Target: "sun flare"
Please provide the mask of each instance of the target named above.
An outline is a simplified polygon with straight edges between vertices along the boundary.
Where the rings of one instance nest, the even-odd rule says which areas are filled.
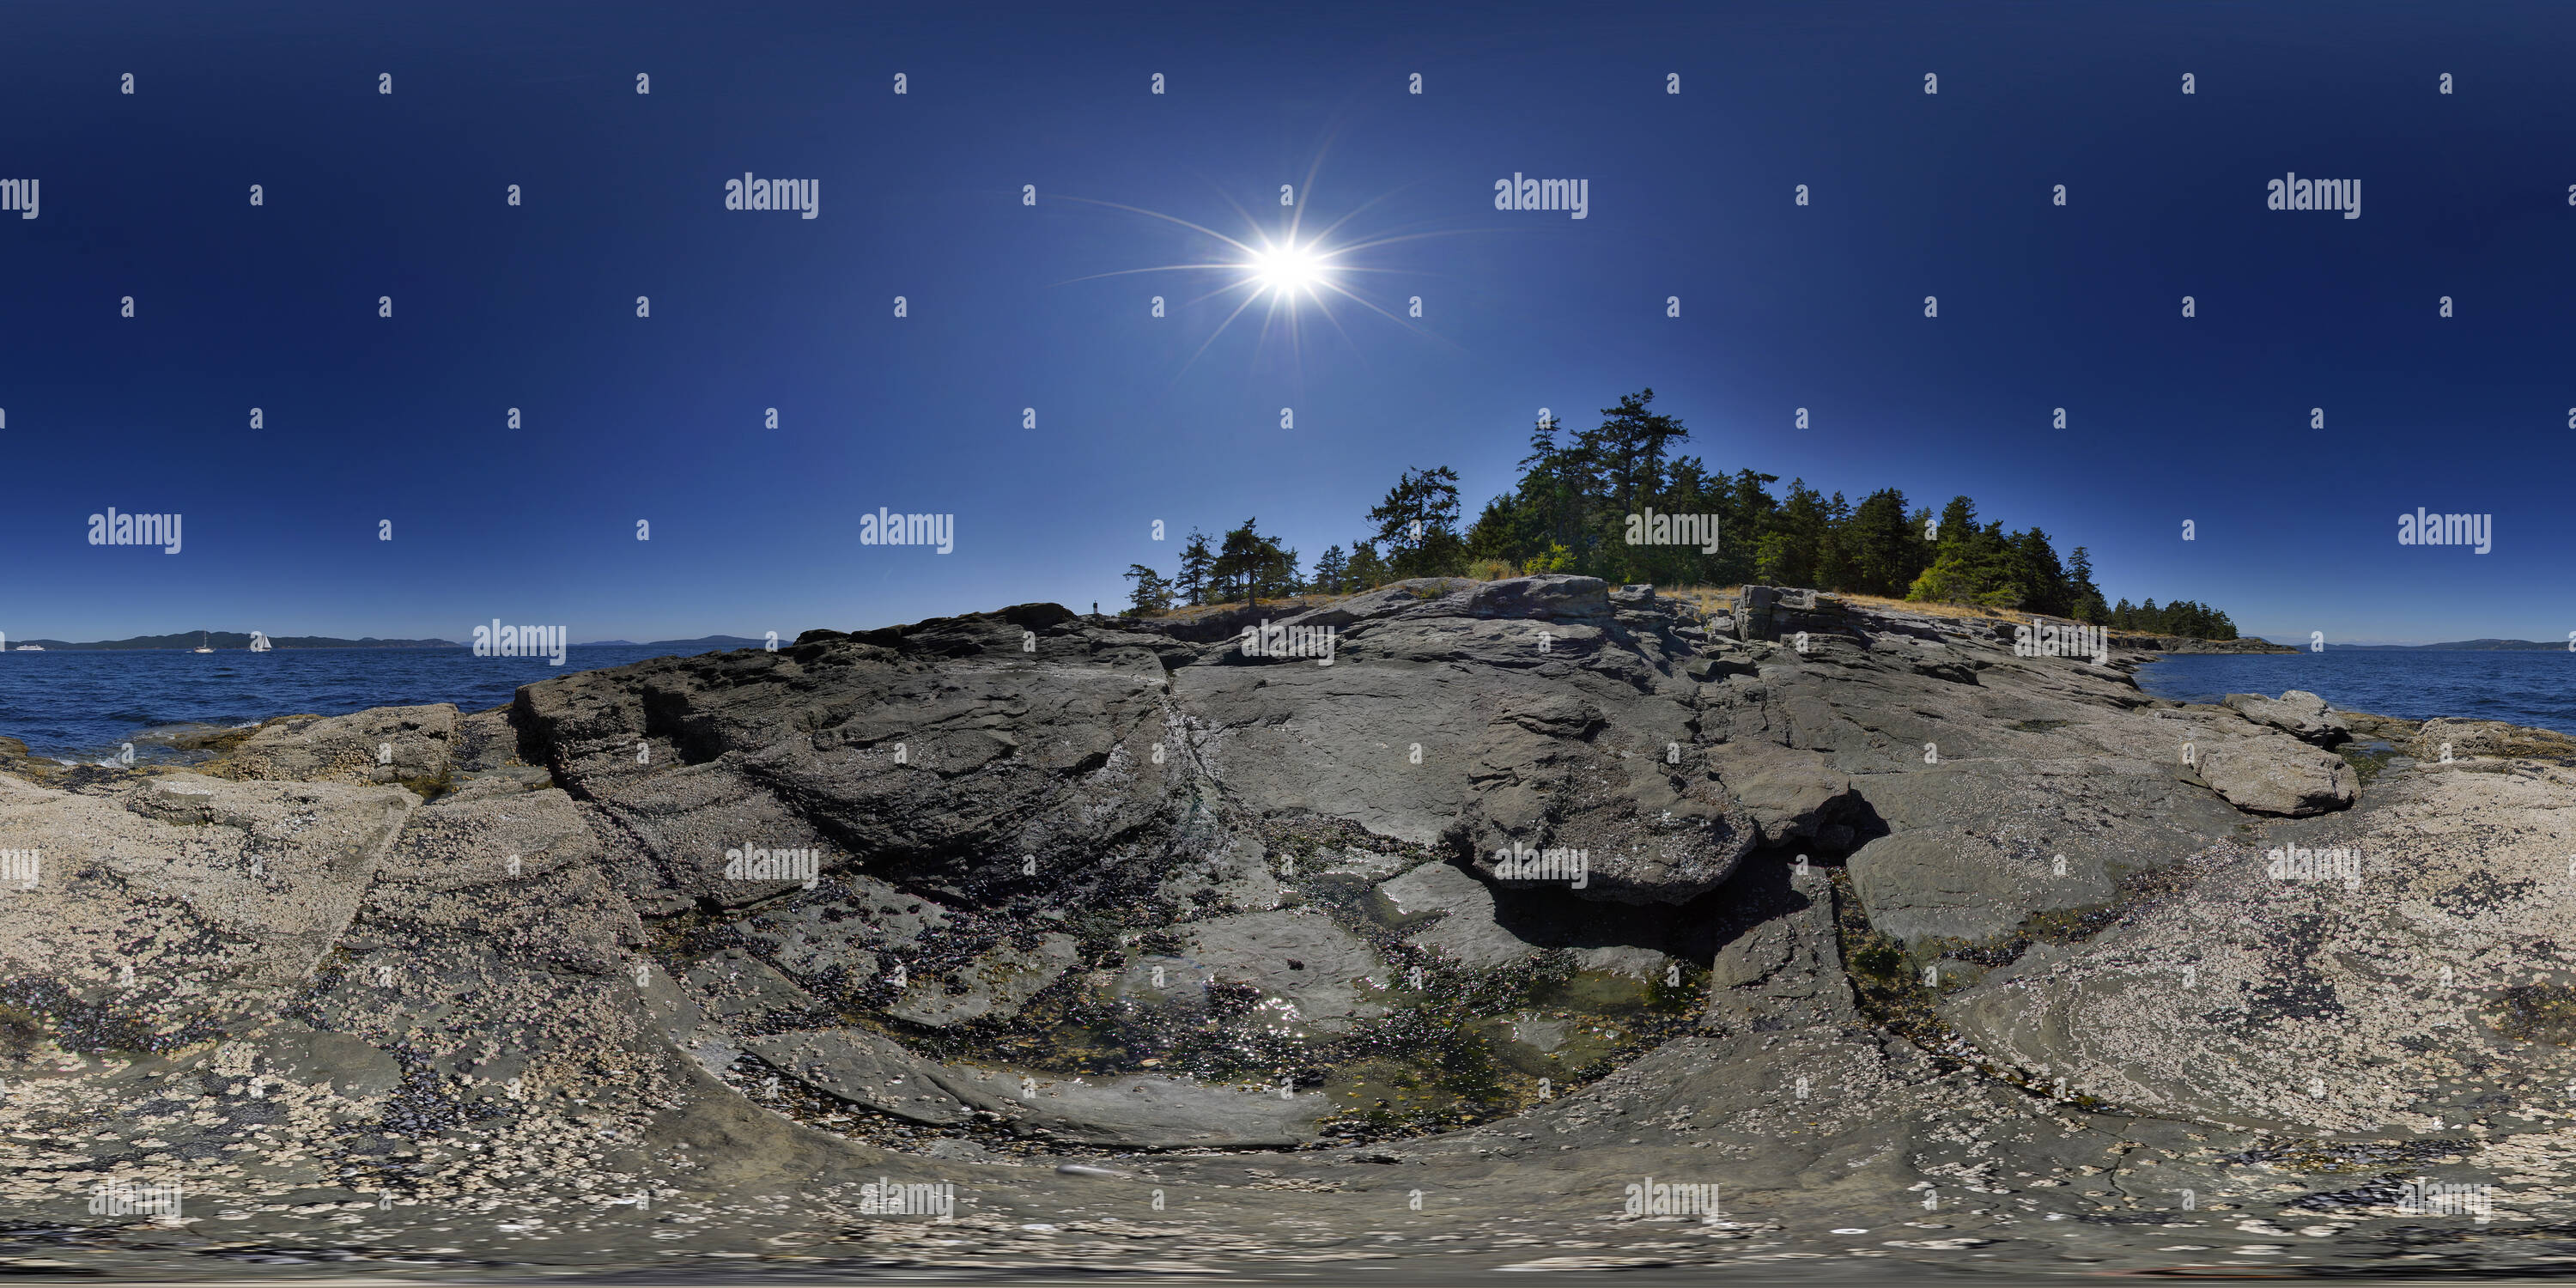
[[[1301,246],[1291,243],[1263,247],[1253,252],[1246,267],[1256,288],[1286,297],[1312,296],[1319,287],[1329,285],[1326,257],[1318,253],[1313,242]]]

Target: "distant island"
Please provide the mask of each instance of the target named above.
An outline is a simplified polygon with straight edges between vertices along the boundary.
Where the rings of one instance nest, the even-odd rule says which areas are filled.
[[[2565,641],[2540,641],[2488,639],[2416,645],[2396,644],[2341,644],[2329,642],[2324,646],[2330,650],[2405,650],[2428,651],[2558,651],[2569,647]]]
[[[726,635],[712,635],[693,639],[652,641],[639,644],[624,640],[610,640],[590,641],[573,645],[575,647],[600,646],[665,648],[692,648],[704,650],[722,650],[766,647],[768,640],[764,638],[750,638]]]

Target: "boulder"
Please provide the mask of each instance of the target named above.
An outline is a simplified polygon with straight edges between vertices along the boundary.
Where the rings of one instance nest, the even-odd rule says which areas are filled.
[[[2343,758],[2276,736],[2228,740],[2198,751],[2198,772],[2203,781],[2236,808],[2252,813],[2299,817],[2345,809],[2354,804],[2358,778]]]
[[[1833,769],[1823,754],[1762,743],[1745,743],[1712,750],[1725,786],[1768,845],[1782,845],[1792,840],[1847,836],[1850,830],[1832,831],[1858,808],[1859,799],[1848,776]]]
[[[1724,633],[1731,624],[1733,636],[1741,641],[1788,641],[1803,633],[1813,637],[1829,634],[1849,636],[1851,630],[1845,604],[1813,589],[1748,585],[1739,590],[1731,614],[1714,620],[1728,625],[1713,625],[1711,629]]]
[[[1493,891],[1471,874],[1447,863],[1426,863],[1377,887],[1387,919],[1404,928],[1404,941],[1436,957],[1450,960],[1472,969],[1495,969],[1522,964],[1540,949],[1497,923],[1497,904]]]
[[[2343,719],[2331,713],[2326,702],[2314,693],[2291,689],[2275,699],[2256,694],[2228,694],[2223,703],[2256,721],[2318,746],[2333,747],[2351,739],[2351,729]]]

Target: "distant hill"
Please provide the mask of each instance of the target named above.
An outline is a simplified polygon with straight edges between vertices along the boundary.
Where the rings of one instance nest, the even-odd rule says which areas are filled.
[[[2566,641],[2538,642],[2523,640],[2480,639],[2465,641],[2416,645],[2380,644],[2339,644],[2328,642],[2326,646],[2329,650],[2408,650],[2431,651],[2558,651],[2567,648]]]
[[[763,638],[750,638],[725,635],[713,635],[694,639],[653,641],[641,644],[623,640],[587,641],[575,646],[608,646],[683,649],[706,651],[765,647],[767,640]]]
[[[33,644],[48,650],[191,650],[202,642],[218,650],[245,650],[250,645],[251,635],[243,632],[190,632],[165,635],[142,636],[121,640],[74,643],[48,639],[9,639],[6,647],[13,651],[23,644]],[[337,648],[341,649],[446,648],[463,647],[453,642],[436,639],[379,639],[371,637],[354,640],[325,637],[293,637],[269,636],[270,645],[279,650]]]

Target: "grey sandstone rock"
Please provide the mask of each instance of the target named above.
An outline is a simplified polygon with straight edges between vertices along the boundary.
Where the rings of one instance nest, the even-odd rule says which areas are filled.
[[[1005,941],[962,966],[908,983],[888,1013],[899,1020],[940,1029],[969,1021],[1014,1016],[1029,999],[1062,977],[1079,959],[1076,942],[1070,935],[1045,932],[1026,948]]]
[[[1064,1265],[1071,1209],[1125,1238],[1186,1236],[1189,1264],[1230,1272],[1269,1230],[1379,1230],[1415,1188],[1477,1269],[1542,1264],[1539,1240],[1697,1264],[1859,1248],[1925,1261],[1987,1239],[2018,1262],[2143,1271],[2272,1220],[2308,1255],[2380,1244],[2345,1217],[2386,1207],[2364,1178],[2402,1167],[2494,1179],[2501,1209],[2576,1223],[2551,1177],[2576,1170],[2576,1144],[2525,1100],[2565,1081],[2564,856],[2576,850],[2575,742],[2478,722],[2366,723],[2378,735],[2452,742],[2455,762],[2392,760],[2363,791],[2343,762],[2299,741],[2333,719],[2298,693],[2226,706],[2159,704],[2131,681],[2138,662],[2013,657],[2008,626],[1756,586],[1721,620],[1646,590],[1552,577],[1405,582],[1293,613],[1338,632],[1334,666],[1247,662],[1231,638],[1274,606],[1107,623],[1041,605],[545,679],[498,713],[421,708],[272,723],[207,774],[0,769],[0,851],[43,850],[34,887],[0,892],[0,1215],[29,1229],[79,1228],[88,1176],[184,1164],[209,1234],[242,1246],[338,1247],[321,1205],[398,1192],[350,1245],[655,1261],[673,1243],[709,1256],[846,1240],[887,1262]],[[1623,1184],[1650,1175],[1722,1182],[1732,1216],[1656,1228],[1614,1216]],[[857,1211],[858,1184],[954,1179],[957,1214],[913,1224]],[[810,846],[827,857],[817,884],[726,879],[724,848]],[[1519,847],[1582,851],[1585,885],[1500,871]],[[471,1242],[503,1207],[549,1243]],[[1585,1215],[1529,1203],[1534,1166]],[[1049,1160],[1152,1152],[1071,1177]]]
[[[2576,775],[2554,766],[2535,775],[2430,773],[2383,780],[2384,797],[2351,815],[2299,824],[2272,845],[2350,857],[2349,866],[2273,862],[2269,848],[2218,846],[2194,862],[2191,881],[2098,936],[2049,957],[2030,956],[1944,1003],[1944,1014],[1986,1052],[2128,1111],[2302,1132],[2430,1134],[2494,1107],[2488,1087],[2559,1075],[2559,1050],[2497,1018],[2497,997],[2527,983],[2557,937],[2576,932],[2563,897],[2565,838],[2576,824]],[[2448,820],[2495,816],[2513,811],[2533,826],[2510,833],[2465,834]]]
[[[2297,817],[2347,808],[2354,802],[2358,782],[2350,765],[2338,757],[2275,737],[2234,739],[2198,752],[2200,777],[2232,804],[2248,812]]]
[[[1830,828],[1856,814],[1860,802],[1848,776],[1833,769],[1824,755],[1755,742],[1734,745],[1715,755],[1724,782],[1768,845],[1783,845],[1793,840],[1817,838],[1821,830]]]
[[[1476,588],[1469,597],[1469,612],[1475,617],[1529,619],[1577,620],[1609,617],[1611,609],[1607,584],[1598,578],[1560,574],[1548,574],[1487,583]],[[1650,601],[1651,591],[1645,596],[1629,595],[1632,604]]]
[[[1009,1071],[946,1068],[937,1073],[944,1086],[977,1108],[1002,1115],[1012,1133],[1066,1143],[1140,1150],[1283,1148],[1315,1139],[1315,1120],[1333,1108],[1323,1095],[1267,1088],[1205,1083],[1156,1075],[1135,1075],[1105,1079],[1038,1077]]]
[[[2326,702],[2316,694],[2300,690],[2289,690],[2276,700],[2257,694],[2228,694],[2223,701],[2251,719],[2318,746],[2331,747],[2350,740],[2351,732],[2346,722],[2329,711]]]
[[[2496,721],[2443,718],[2425,721],[2411,742],[2411,750],[2418,759],[2439,762],[2446,746],[2454,759],[2472,756],[2515,757],[2561,759],[2576,757],[2576,739],[2553,731],[2519,727]]]
[[[1405,941],[1431,954],[1479,970],[1519,965],[1540,949],[1499,924],[1494,893],[1475,877],[1446,863],[1429,863],[1377,887],[1392,920],[1406,928]]]
[[[442,779],[448,773],[459,726],[458,710],[451,704],[376,708],[331,718],[293,717],[267,722],[232,752],[200,768],[211,775],[252,780],[391,784]]]
[[[835,1097],[887,1112],[905,1120],[936,1126],[952,1125],[970,1120],[973,1110],[942,1086],[933,1072],[933,1063],[915,1055],[892,1040],[865,1030],[843,1028],[792,1032],[747,1040],[743,1047],[788,1076]]]
[[[1322,916],[1279,911],[1236,915],[1193,925],[1191,958],[1216,984],[1248,987],[1258,995],[1252,1010],[1260,1023],[1285,1031],[1346,1032],[1358,1021],[1388,1014],[1383,998],[1391,990],[1392,972],[1367,944]]]

